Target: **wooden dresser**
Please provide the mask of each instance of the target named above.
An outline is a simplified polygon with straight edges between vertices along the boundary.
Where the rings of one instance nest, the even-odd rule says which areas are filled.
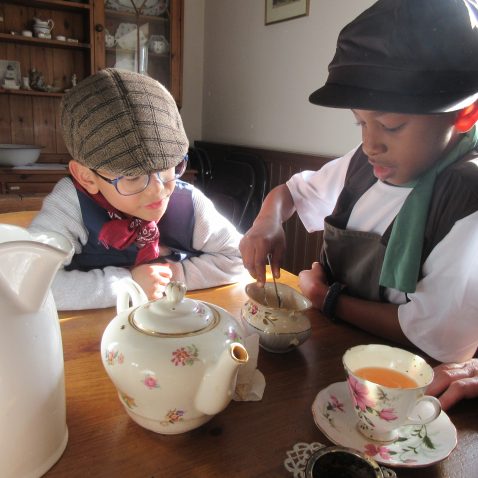
[[[74,87],[75,83],[105,67],[120,67],[146,73],[161,82],[170,90],[179,106],[181,102],[183,0],[171,0],[167,2],[143,2],[142,11],[122,0],[5,0],[0,3],[0,144],[33,144],[42,146],[42,152],[37,164],[58,164],[57,169],[26,169],[0,168],[0,194],[17,196],[44,195],[49,192],[57,181],[67,173],[65,167],[71,159],[63,141],[60,129],[59,106],[64,90]],[[29,76],[33,68],[43,76],[45,89],[26,89],[22,79]],[[34,17],[43,21],[52,20],[53,26],[49,38],[38,36],[34,29]],[[7,65],[14,69],[19,89],[12,89],[10,84],[4,82]],[[165,51],[157,51],[150,40],[164,37],[168,45]],[[141,34],[140,42],[136,41],[134,31]]]

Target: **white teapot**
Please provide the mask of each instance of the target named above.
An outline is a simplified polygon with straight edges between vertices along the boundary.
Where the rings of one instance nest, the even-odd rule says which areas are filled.
[[[129,416],[138,424],[152,431],[164,434],[177,434],[199,427],[225,408],[232,398],[235,387],[238,367],[248,361],[248,353],[241,343],[244,333],[240,323],[224,309],[214,305],[184,297],[187,288],[181,282],[171,282],[166,289],[166,297],[149,302],[140,286],[131,279],[122,279],[118,284],[117,316],[110,322],[104,332],[101,343],[101,354],[104,367],[115,386],[120,400]],[[129,307],[130,299],[133,305]]]

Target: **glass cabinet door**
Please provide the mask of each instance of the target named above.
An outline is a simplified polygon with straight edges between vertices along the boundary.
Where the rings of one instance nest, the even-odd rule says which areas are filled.
[[[105,0],[104,7],[104,29],[105,67],[113,67],[133,71],[150,76],[163,84],[173,95],[178,103],[180,102],[180,75],[176,73],[180,70],[180,51],[182,4],[182,0]]]

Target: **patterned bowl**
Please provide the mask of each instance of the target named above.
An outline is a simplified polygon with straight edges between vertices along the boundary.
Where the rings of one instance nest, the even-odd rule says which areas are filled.
[[[259,343],[262,348],[271,352],[281,353],[290,351],[303,343],[311,335],[311,323],[305,312],[312,307],[311,301],[287,284],[277,283],[278,293],[281,299],[281,304],[279,308],[273,283],[266,282],[262,288],[255,283],[248,284],[245,289],[248,298],[241,310],[241,318],[248,333],[257,333],[259,337]]]

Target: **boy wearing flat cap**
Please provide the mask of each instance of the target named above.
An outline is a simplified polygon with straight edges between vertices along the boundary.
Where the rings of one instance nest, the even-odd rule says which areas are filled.
[[[131,277],[140,284],[150,299],[160,297],[170,279],[184,281],[189,289],[204,288],[237,281],[244,270],[238,248],[241,236],[230,222],[218,213],[209,199],[193,186],[179,180],[185,169],[189,144],[174,99],[160,83],[144,75],[115,69],[106,69],[85,79],[63,97],[60,112],[65,143],[73,159],[68,165],[72,178],[63,178],[45,199],[42,209],[29,228],[35,232],[53,229],[67,237],[74,245],[75,253],[70,263],[58,272],[51,289],[59,310],[110,307],[116,303],[115,282],[122,277]]]
[[[271,252],[276,276],[285,247],[282,224],[296,211],[309,232],[324,230],[320,260],[299,275],[301,289],[328,318],[342,320],[380,336],[407,345],[412,344],[439,361],[462,361],[474,356],[478,345],[478,164],[476,123],[478,119],[478,11],[476,2],[469,0],[380,0],[341,30],[326,84],[310,95],[310,101],[318,105],[350,109],[362,131],[362,144],[344,156],[329,163],[316,172],[301,172],[270,192],[252,228],[244,235],[240,247],[246,269],[260,282],[265,282],[264,265],[267,254]]]

